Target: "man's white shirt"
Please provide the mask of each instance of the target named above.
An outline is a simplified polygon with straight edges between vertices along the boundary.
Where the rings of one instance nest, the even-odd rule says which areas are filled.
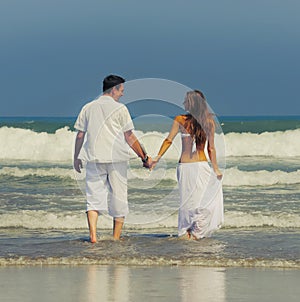
[[[78,157],[83,160],[91,162],[107,163],[114,162],[126,161],[129,159],[130,149],[124,138],[124,132],[135,129],[130,115],[126,106],[116,101],[111,96],[102,95],[97,99],[85,105],[79,114],[74,126],[76,130],[86,132],[84,145],[83,146]]]

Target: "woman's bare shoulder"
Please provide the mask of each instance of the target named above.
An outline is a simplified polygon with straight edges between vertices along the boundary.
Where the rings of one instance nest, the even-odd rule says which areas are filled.
[[[181,114],[183,115],[180,115],[176,116],[174,120],[180,123],[181,124],[182,124],[186,121],[187,115]]]

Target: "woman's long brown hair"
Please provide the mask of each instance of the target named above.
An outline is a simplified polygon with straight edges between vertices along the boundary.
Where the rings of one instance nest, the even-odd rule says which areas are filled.
[[[214,122],[212,113],[209,111],[207,103],[204,94],[198,90],[187,92],[185,100],[187,108],[189,112],[185,123],[185,127],[194,139],[197,145],[204,144],[207,136],[210,132],[212,130],[212,126]]]

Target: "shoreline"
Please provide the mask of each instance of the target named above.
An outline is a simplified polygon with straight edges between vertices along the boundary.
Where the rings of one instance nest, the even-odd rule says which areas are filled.
[[[55,257],[31,259],[22,256],[17,258],[0,258],[0,268],[7,267],[50,267],[58,266],[65,267],[88,266],[92,265],[103,266],[110,266],[112,265],[134,267],[183,267],[216,268],[248,268],[271,269],[285,269],[300,270],[300,261],[289,261],[280,259],[278,260],[271,260],[245,259],[241,258],[233,259],[197,259],[196,263],[194,260],[184,262],[177,260],[160,258],[158,259],[128,259],[124,260],[120,259],[92,259],[85,257],[72,258],[62,257]]]
[[[0,239],[1,248],[0,257],[0,267],[17,266],[72,266],[97,265],[101,266],[110,265],[160,267],[205,267],[218,268],[222,267],[235,268],[263,268],[300,269],[300,259],[297,253],[300,230],[266,228],[226,229],[220,229],[210,238],[202,239],[198,241],[177,239],[175,227],[170,229],[144,229],[142,233],[136,230],[124,229],[123,240],[119,241],[113,241],[110,230],[100,231],[97,243],[91,244],[87,236],[87,230],[23,230],[11,230],[2,235]]]

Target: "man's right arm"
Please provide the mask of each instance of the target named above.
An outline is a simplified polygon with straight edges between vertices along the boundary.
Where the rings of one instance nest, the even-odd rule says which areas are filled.
[[[125,139],[128,144],[133,150],[141,159],[143,162],[144,167],[145,167],[149,168],[151,164],[152,160],[151,157],[148,157],[138,140],[134,133],[131,130],[124,132]]]
[[[85,132],[81,131],[78,131],[76,138],[75,145],[74,157],[74,161],[73,163],[74,167],[77,172],[81,173],[82,163],[82,162],[78,157],[79,154],[83,144],[85,136]]]

